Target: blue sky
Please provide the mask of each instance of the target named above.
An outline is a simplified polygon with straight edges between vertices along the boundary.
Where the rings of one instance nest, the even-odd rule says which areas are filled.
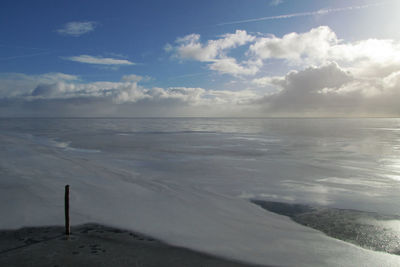
[[[171,1],[2,1],[0,12],[0,108],[4,116],[23,116],[48,114],[50,106],[58,115],[91,116],[162,116],[273,116],[277,115],[312,116],[349,115],[398,116],[395,102],[389,110],[382,103],[398,94],[396,79],[399,66],[392,60],[397,57],[400,34],[397,29],[400,4],[396,1],[342,0],[281,0]],[[301,88],[301,82],[294,88],[290,83],[303,74],[322,76],[316,72],[332,71],[330,78],[338,74],[342,79],[328,84],[312,83],[313,76],[308,77],[307,88]],[[388,92],[377,99],[370,99],[378,90]],[[350,101],[359,103],[358,108],[351,109]],[[298,96],[305,93],[310,103]],[[324,95],[324,99],[315,99],[315,94]],[[389,51],[387,55],[374,52],[382,50]],[[70,110],[71,103],[79,109]],[[376,79],[373,84],[367,77]],[[359,98],[350,100],[357,93]],[[336,103],[327,105],[330,99]]]

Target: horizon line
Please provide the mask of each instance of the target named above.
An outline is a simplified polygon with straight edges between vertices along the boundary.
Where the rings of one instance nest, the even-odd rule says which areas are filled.
[[[4,117],[0,116],[0,119],[358,119],[400,119],[400,116],[328,116],[324,117],[302,116],[273,116],[269,117],[253,116],[246,117],[224,116],[216,117],[208,116],[175,116],[161,117],[157,116],[137,117],[120,116],[100,117],[89,117],[81,116],[83,117],[69,116],[51,116],[47,117],[37,116],[26,116]]]

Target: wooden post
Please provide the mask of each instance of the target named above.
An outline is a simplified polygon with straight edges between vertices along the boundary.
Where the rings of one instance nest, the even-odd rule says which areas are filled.
[[[69,209],[69,185],[66,185],[65,188],[65,233],[67,237],[68,238],[70,234],[70,226]]]

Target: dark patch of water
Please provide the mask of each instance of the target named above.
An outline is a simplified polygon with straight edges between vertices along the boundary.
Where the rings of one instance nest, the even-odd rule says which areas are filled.
[[[368,249],[385,252],[393,254],[400,255],[400,217],[393,215],[385,215],[377,213],[354,210],[312,206],[307,205],[258,200],[252,200],[252,202],[269,211],[290,217],[294,221],[305,226],[319,230],[327,235],[362,247]]]

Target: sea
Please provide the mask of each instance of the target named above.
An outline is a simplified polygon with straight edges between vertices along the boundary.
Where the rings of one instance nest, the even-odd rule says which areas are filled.
[[[400,119],[393,118],[81,118],[1,118],[0,126],[0,229],[14,229],[25,226],[62,225],[64,221],[63,213],[64,187],[67,183],[71,189],[71,220],[73,224],[95,222],[141,232],[171,244],[241,261],[265,265],[304,266],[374,266],[400,266],[400,257],[393,253],[381,252],[327,235],[323,231],[302,225],[288,217],[265,209],[254,203],[255,200],[292,205],[302,205],[316,209],[354,211],[369,215],[368,220],[382,223],[381,228],[389,228],[394,237],[395,247],[400,244],[395,238],[400,237],[400,166]],[[360,223],[360,216],[352,219]]]

